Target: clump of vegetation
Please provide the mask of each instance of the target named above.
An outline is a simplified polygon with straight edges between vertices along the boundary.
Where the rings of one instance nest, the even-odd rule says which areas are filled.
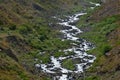
[[[15,30],[16,29],[16,25],[15,24],[11,24],[9,28],[11,30]]]
[[[71,70],[75,70],[75,66],[72,60],[73,59],[67,59],[63,61],[62,64],[63,67],[68,69]]]
[[[101,79],[97,76],[90,76],[86,78],[84,79],[86,80],[99,80]]]

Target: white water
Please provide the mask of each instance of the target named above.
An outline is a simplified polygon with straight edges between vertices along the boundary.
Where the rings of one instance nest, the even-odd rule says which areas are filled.
[[[47,64],[36,64],[35,67],[40,67],[43,72],[50,74],[55,74],[59,73],[61,75],[57,75],[53,77],[53,80],[71,80],[70,78],[74,76],[71,76],[67,73],[76,73],[76,74],[84,72],[84,70],[89,68],[92,64],[96,58],[94,55],[87,54],[86,51],[91,49],[93,48],[92,44],[83,39],[81,40],[78,36],[78,34],[82,33],[84,31],[82,31],[78,28],[76,26],[69,24],[72,23],[76,22],[78,21],[80,16],[87,14],[88,13],[80,13],[76,14],[72,16],[67,16],[70,18],[66,21],[64,20],[59,18],[59,20],[61,20],[60,24],[59,22],[58,24],[62,26],[66,27],[66,29],[62,30],[59,31],[64,34],[64,38],[62,39],[63,41],[66,40],[71,40],[73,43],[72,42],[73,46],[71,48],[67,49],[66,49],[63,51],[65,54],[69,52],[71,52],[75,53],[68,56],[64,56],[56,58],[53,56],[50,57],[51,62]],[[75,70],[69,70],[63,67],[61,64],[62,61],[66,59],[79,59],[81,62],[77,64],[75,64],[76,68]],[[95,5],[96,6],[100,6],[100,4],[90,2],[90,3]],[[90,8],[93,9],[94,9],[94,7]],[[57,17],[53,17],[56,18],[57,20]],[[60,49],[59,51],[61,51]]]
[[[80,39],[79,41],[79,37],[76,36],[81,33],[83,32],[80,29],[73,25],[71,25],[69,24],[77,21],[79,20],[78,16],[79,17],[86,14],[87,13],[78,13],[80,14],[76,14],[73,16],[69,16],[70,19],[68,21],[64,22],[60,22],[59,24],[63,26],[66,26],[66,29],[59,31],[63,33],[65,38],[64,39],[73,41],[74,43],[72,44],[74,44],[71,48],[64,50],[65,53],[69,52],[73,52],[74,54],[75,55],[70,55],[68,56],[55,58],[54,56],[51,56],[51,63],[47,64],[36,64],[36,67],[40,67],[41,68],[43,72],[51,74],[60,73],[61,75],[61,76],[59,75],[55,77],[54,76],[54,80],[69,80],[70,77],[72,77],[67,74],[70,73],[82,73],[84,70],[85,69],[89,68],[90,64],[89,66],[88,63],[91,64],[94,62],[95,58],[95,56],[87,54],[88,53],[84,52],[90,49],[91,49],[91,44],[86,41],[87,40],[82,39],[82,44]],[[84,61],[78,64],[75,64],[76,68],[77,69],[73,71],[62,67],[61,62],[64,60],[67,59],[79,59]],[[77,42],[81,44],[77,44],[74,42]],[[62,21],[64,21],[63,19]],[[69,26],[69,30],[68,28]],[[74,32],[71,32],[72,31]],[[77,46],[74,46],[75,45]],[[86,57],[88,58],[85,58]],[[87,67],[84,67],[85,66]]]
[[[95,9],[93,8],[101,6],[99,3],[95,3],[91,2],[89,3],[95,5],[95,7],[90,7],[91,9]]]
[[[60,78],[59,80],[68,80],[67,77],[67,75],[63,74]]]
[[[89,2],[91,3],[89,4],[92,4],[96,6],[102,6],[98,3]]]

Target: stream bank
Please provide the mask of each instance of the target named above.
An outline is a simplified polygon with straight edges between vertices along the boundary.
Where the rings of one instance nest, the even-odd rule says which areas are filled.
[[[82,31],[74,25],[80,18],[82,16],[87,14],[88,13],[80,12],[71,16],[67,16],[67,19],[63,20],[65,19],[58,19],[61,21],[57,23],[60,25],[62,26],[60,27],[64,27],[60,32],[64,35],[62,39],[62,41],[67,40],[71,41],[72,46],[70,48],[63,50],[64,54],[67,54],[68,52],[72,52],[73,54],[66,56],[61,56],[57,57],[51,56],[50,58],[50,62],[46,64],[36,64],[35,66],[39,68],[44,72],[50,75],[51,75],[52,79],[53,80],[76,80],[80,76],[84,75],[82,73],[91,66],[94,61],[97,58],[93,55],[88,54],[85,52],[94,48],[93,44],[92,44],[84,39],[79,38],[78,35],[84,32]],[[68,60],[66,59],[70,59],[74,61],[74,60],[78,60],[77,63],[75,63],[73,64],[75,68],[72,70],[68,69],[64,67],[63,66],[62,64],[64,60]],[[95,6],[100,6],[97,4],[95,4]],[[57,20],[57,17],[53,17],[56,18]],[[77,75],[79,76],[74,76]],[[91,4],[93,4],[92,2]],[[61,51],[60,49],[59,51]]]

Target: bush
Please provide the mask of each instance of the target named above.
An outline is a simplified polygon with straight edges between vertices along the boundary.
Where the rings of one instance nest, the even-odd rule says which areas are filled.
[[[73,59],[66,59],[68,60],[64,60],[62,63],[62,66],[70,70],[74,70],[75,68],[75,66],[72,60]]]
[[[3,25],[3,23],[0,19],[0,25]]]
[[[112,48],[110,45],[103,45],[102,48],[102,53],[104,53],[104,54],[110,51]]]
[[[95,76],[90,76],[86,78],[84,79],[86,80],[100,80],[99,77]]]
[[[22,80],[29,80],[28,77],[29,76],[25,76],[27,75],[21,71],[19,71],[18,74]]]
[[[31,30],[32,32],[32,29],[27,25],[21,25],[18,30],[19,30],[19,33],[25,35],[27,35],[29,32],[29,35]]]
[[[11,24],[9,28],[11,30],[15,30],[16,29],[16,25],[15,24]]]

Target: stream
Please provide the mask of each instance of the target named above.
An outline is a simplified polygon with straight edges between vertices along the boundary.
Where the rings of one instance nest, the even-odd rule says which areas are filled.
[[[70,74],[75,74],[76,76],[76,74],[80,75],[81,74],[87,69],[91,66],[92,66],[92,64],[96,58],[94,55],[88,54],[85,52],[87,51],[94,48],[94,46],[89,42],[85,40],[78,37],[79,33],[80,34],[84,32],[82,31],[74,25],[71,23],[73,23],[77,22],[80,18],[80,16],[82,16],[86,14],[88,13],[86,13],[81,12],[76,14],[75,14],[71,16],[68,16],[69,19],[65,20],[61,19],[61,20],[58,24],[64,27],[64,29],[59,31],[64,34],[64,39],[63,37],[62,41],[66,40],[70,40],[72,45],[73,46],[69,48],[64,50],[64,52],[65,54],[69,52],[71,52],[75,54],[71,54],[67,56],[61,57],[62,56],[55,58],[57,57],[51,56],[50,58],[51,62],[47,64],[37,64],[34,66],[39,67],[40,67],[41,71],[42,71],[48,74],[52,75],[52,80],[75,80],[74,76]],[[65,59],[79,60],[79,63],[75,64],[75,70],[70,70],[63,67],[62,64],[63,60],[67,60]],[[94,5],[98,6],[97,4]],[[92,2],[91,4],[93,4]]]

